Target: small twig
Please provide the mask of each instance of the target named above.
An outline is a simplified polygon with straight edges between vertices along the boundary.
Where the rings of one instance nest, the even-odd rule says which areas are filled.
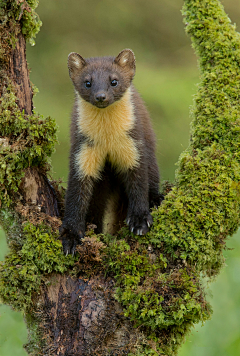
[[[27,0],[18,0],[17,3],[18,4],[22,3],[21,8],[20,15],[19,13],[18,21],[20,21],[22,17],[24,10],[25,10],[30,13],[31,12],[31,8],[26,1]]]

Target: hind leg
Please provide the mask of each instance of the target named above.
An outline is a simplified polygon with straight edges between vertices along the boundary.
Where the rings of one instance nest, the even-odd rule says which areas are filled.
[[[148,167],[148,172],[149,192],[149,208],[151,208],[156,207],[160,205],[162,200],[163,200],[163,196],[160,194],[159,189],[159,184],[160,180],[159,173],[158,165],[157,164],[155,156],[154,158],[155,158]]]
[[[123,188],[122,188],[118,185],[115,186],[119,189],[115,189],[108,202],[107,210],[106,210],[104,218],[104,233],[108,233],[113,235],[117,233],[124,225],[127,214],[127,198]]]
[[[111,194],[111,191],[109,183],[107,177],[104,177],[102,180],[97,182],[94,187],[92,196],[86,218],[86,222],[92,224],[96,225],[96,233],[102,233],[103,231],[103,225],[104,215],[107,207],[107,203]]]

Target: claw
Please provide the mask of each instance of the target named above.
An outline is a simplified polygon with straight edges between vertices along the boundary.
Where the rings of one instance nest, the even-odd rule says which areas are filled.
[[[126,223],[128,226],[130,222],[130,218],[129,217],[126,221]]]
[[[138,228],[137,233],[137,235],[140,235],[140,230]]]
[[[139,235],[143,235],[143,230],[139,230]]]
[[[65,256],[67,257],[68,255],[68,249]]]
[[[131,231],[133,234],[134,227],[133,228],[132,226]]]
[[[149,228],[151,225],[149,221],[147,219],[147,224]]]

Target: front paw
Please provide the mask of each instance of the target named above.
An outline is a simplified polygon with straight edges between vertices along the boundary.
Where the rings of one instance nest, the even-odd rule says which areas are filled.
[[[149,230],[149,229],[153,222],[152,215],[151,217],[150,213],[144,213],[142,214],[132,214],[127,217],[126,222],[129,227],[130,231],[134,233],[136,235],[145,235]]]
[[[81,244],[81,241],[84,236],[84,233],[80,232],[82,231],[76,232],[71,229],[61,226],[60,229],[60,238],[58,238],[62,241],[63,251],[66,256],[71,253],[73,255],[74,255],[76,248],[77,245]]]

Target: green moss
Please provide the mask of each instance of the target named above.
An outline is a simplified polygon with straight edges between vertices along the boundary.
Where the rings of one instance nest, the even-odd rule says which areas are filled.
[[[43,224],[36,226],[30,223],[26,223],[23,228],[23,232],[21,237],[22,245],[18,245],[13,242],[10,245],[10,253],[6,256],[4,261],[0,265],[0,296],[3,302],[8,304],[17,310],[24,310],[30,307],[32,294],[38,292],[42,281],[46,275],[53,272],[64,273],[71,267],[74,265],[74,258],[71,256],[65,257],[62,252],[62,247],[61,243],[58,239],[58,234],[51,231],[49,227]]]
[[[3,205],[9,206],[12,200],[13,195],[17,192],[22,179],[25,173],[24,171],[26,168],[35,166],[44,167],[48,160],[54,150],[54,146],[57,141],[56,135],[57,127],[55,121],[49,117],[44,120],[41,116],[34,114],[26,118],[24,111],[20,111],[17,105],[13,87],[9,86],[8,88],[4,89],[2,97],[0,99],[0,130],[2,138],[0,141],[0,199]]]
[[[7,208],[2,207],[0,210],[0,223],[4,230],[5,230],[8,243],[11,243],[12,240],[16,244],[22,245],[21,240],[22,229],[20,225],[19,226],[18,216],[16,212]]]
[[[219,1],[214,0],[210,1],[185,1],[183,12],[186,18],[187,31],[191,36],[195,50],[200,57],[201,83],[195,98],[192,113],[193,119],[191,133],[191,141],[189,147],[180,157],[176,177],[176,185],[168,195],[159,209],[153,213],[154,219],[154,225],[148,237],[150,242],[155,246],[161,246],[168,253],[175,258],[181,258],[191,265],[195,265],[197,269],[203,271],[209,275],[216,275],[224,263],[222,252],[225,247],[226,236],[233,234],[237,230],[240,220],[239,214],[240,208],[240,162],[239,158],[240,136],[240,110],[239,106],[240,78],[240,37],[231,24]]]
[[[26,350],[28,355],[33,356],[37,355],[41,355],[41,351],[45,346],[46,348],[46,341],[43,334],[42,333],[39,328],[39,323],[42,321],[37,318],[38,317],[33,318],[33,316],[29,313],[27,313],[25,317],[25,321],[27,326],[28,332],[28,343],[24,345],[24,349]]]
[[[0,15],[2,23],[5,24],[12,20],[16,23],[20,21],[21,28],[24,35],[27,41],[32,45],[36,44],[35,43],[34,39],[39,31],[42,24],[37,14],[34,10],[38,5],[39,1],[37,0],[15,1],[17,0],[0,0]],[[14,43],[14,33],[13,36],[11,43]]]
[[[128,229],[123,229],[120,234],[118,239],[111,236],[102,236],[103,241],[107,247],[104,249],[105,257],[104,263],[108,273],[113,274],[116,281],[116,289],[115,296],[118,301],[123,305],[125,316],[131,319],[138,329],[143,331],[148,341],[143,349],[146,354],[163,354],[170,355],[175,353],[182,342],[186,334],[195,323],[202,322],[210,318],[211,310],[210,304],[206,302],[199,275],[193,267],[187,266],[179,259],[177,264],[170,256],[160,249],[152,249],[147,238],[137,237],[129,233]],[[152,340],[156,345],[157,353],[150,346]]]

